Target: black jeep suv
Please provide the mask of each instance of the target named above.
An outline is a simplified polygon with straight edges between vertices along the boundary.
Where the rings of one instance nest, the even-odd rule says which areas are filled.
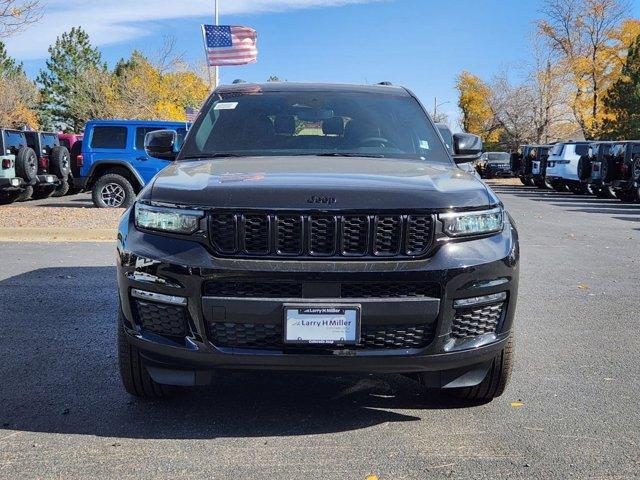
[[[271,83],[263,85],[241,84],[219,87],[207,100],[178,153],[176,131],[166,130],[148,133],[144,143],[150,156],[176,160],[150,182],[121,220],[118,237],[118,281],[121,306],[118,324],[119,369],[126,390],[137,396],[165,396],[172,387],[207,384],[216,369],[250,369],[334,372],[378,372],[411,374],[427,388],[440,388],[472,400],[487,400],[501,395],[508,380],[513,352],[513,320],[517,297],[519,252],[517,231],[499,199],[484,183],[456,167],[456,163],[477,159],[483,151],[478,136],[455,134],[452,158],[422,105],[412,93],[401,87]]]

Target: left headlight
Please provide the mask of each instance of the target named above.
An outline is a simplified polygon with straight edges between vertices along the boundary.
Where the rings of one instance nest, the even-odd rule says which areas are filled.
[[[500,206],[489,210],[465,212],[453,212],[440,214],[439,218],[442,222],[444,226],[444,233],[452,237],[459,237],[483,235],[498,232],[502,230],[504,225],[504,211]]]
[[[204,212],[197,210],[190,210],[174,208],[159,207],[137,203],[135,205],[135,225],[140,228],[154,230],[183,234],[189,234],[193,233],[199,229],[200,221],[204,216]]]

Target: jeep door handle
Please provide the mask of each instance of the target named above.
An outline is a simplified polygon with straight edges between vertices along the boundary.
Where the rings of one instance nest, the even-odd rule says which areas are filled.
[[[145,156],[140,156],[136,158],[136,160],[141,161],[146,161],[149,159]]]

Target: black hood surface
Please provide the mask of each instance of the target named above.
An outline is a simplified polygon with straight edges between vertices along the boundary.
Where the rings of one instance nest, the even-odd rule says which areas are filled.
[[[265,209],[374,210],[439,209],[470,207],[480,207],[497,204],[499,200],[485,184],[453,165],[435,164],[417,160],[357,157],[293,156],[273,156],[269,157],[236,157],[191,161],[177,161],[160,172],[156,177],[147,200],[195,207]]]

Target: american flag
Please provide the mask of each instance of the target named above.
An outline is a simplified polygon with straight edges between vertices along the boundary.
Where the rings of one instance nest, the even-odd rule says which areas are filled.
[[[257,35],[256,31],[250,28],[241,26],[227,26],[203,25],[203,32],[205,41],[205,45],[209,66],[238,65],[257,62],[257,49],[256,45]]]
[[[185,111],[186,121],[192,123],[194,122],[198,114],[198,110],[192,107],[185,107]]]

